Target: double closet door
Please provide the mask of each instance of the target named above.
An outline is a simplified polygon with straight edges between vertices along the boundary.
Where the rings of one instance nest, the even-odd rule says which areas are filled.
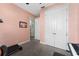
[[[45,11],[45,44],[56,47],[61,49],[68,50],[68,46],[67,33],[67,22],[68,12],[67,11],[68,7],[65,5],[55,8],[51,8]]]

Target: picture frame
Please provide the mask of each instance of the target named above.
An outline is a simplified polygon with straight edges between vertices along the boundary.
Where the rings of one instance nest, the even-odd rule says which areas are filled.
[[[27,28],[27,22],[23,21],[19,21],[19,28]]]

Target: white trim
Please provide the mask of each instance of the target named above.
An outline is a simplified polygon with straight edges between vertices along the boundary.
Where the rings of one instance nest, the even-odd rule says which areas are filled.
[[[25,43],[30,42],[30,40],[28,40],[18,43],[18,45],[21,45]]]
[[[40,41],[41,44],[47,44],[44,42]]]

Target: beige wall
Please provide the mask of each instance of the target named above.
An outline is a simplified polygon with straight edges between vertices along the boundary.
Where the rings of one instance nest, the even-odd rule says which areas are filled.
[[[13,4],[0,4],[0,19],[4,20],[3,21],[3,23],[0,23],[0,45],[5,45],[9,46],[19,43],[26,41],[28,41],[30,39],[30,35],[29,22],[29,17],[32,16],[31,14],[26,11],[25,11]],[[27,22],[27,28],[19,28],[19,21],[23,21]]]

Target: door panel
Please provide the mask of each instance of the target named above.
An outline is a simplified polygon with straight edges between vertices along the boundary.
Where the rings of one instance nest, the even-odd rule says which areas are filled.
[[[55,19],[54,21],[54,15],[53,17],[51,11],[53,10],[48,10],[47,12],[46,10],[45,17],[45,38],[46,44],[53,46],[54,46],[54,34],[53,36],[54,30],[54,26],[55,22],[54,24]],[[50,12],[49,13],[49,11],[50,11]],[[53,19],[53,20],[52,21],[52,19]]]
[[[56,19],[56,33],[55,46],[56,47],[67,50],[68,49],[67,46],[67,35],[66,37],[67,30],[66,25],[67,25],[66,21],[67,23],[67,11],[66,7],[62,7],[64,8],[60,8],[55,12],[57,13],[56,16],[57,16]]]
[[[56,9],[52,8],[48,10],[46,10],[45,15],[45,38],[46,44],[59,48],[66,50],[68,50],[67,39],[67,35],[66,37],[67,31],[67,26],[66,28],[67,24],[67,6],[65,5],[66,6],[62,6],[59,8],[54,8]]]
[[[40,34],[39,31],[40,33],[39,28],[39,18],[36,18],[35,21],[35,39],[40,40]]]

